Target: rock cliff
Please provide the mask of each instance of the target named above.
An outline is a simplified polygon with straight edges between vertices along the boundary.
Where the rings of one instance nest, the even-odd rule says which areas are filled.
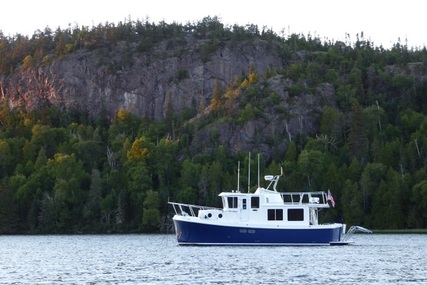
[[[62,108],[74,108],[96,114],[103,108],[112,116],[120,107],[139,116],[146,116],[158,120],[164,118],[168,94],[172,99],[172,107],[177,113],[185,107],[191,107],[195,103],[199,105],[199,100],[204,97],[208,105],[215,80],[219,80],[223,86],[230,84],[236,76],[247,74],[250,64],[254,65],[257,71],[262,72],[270,67],[281,68],[281,59],[271,46],[271,42],[257,41],[250,44],[228,45],[219,48],[203,63],[201,53],[204,42],[188,36],[185,44],[174,49],[168,48],[166,43],[159,43],[151,53],[135,53],[136,47],[121,43],[117,44],[112,50],[107,51],[102,49],[93,51],[78,50],[61,58],[55,59],[50,63],[36,69],[30,68],[20,71],[12,78],[3,82],[4,96],[13,101],[15,105],[25,103],[27,108],[37,107],[41,100],[48,100],[55,105]]]
[[[188,35],[176,45],[166,41],[158,43],[150,52],[138,52],[135,44],[119,42],[112,48],[99,48],[94,50],[78,49],[62,57],[51,60],[38,67],[22,68],[12,76],[1,81],[1,95],[9,101],[12,106],[23,105],[27,108],[36,108],[42,103],[48,101],[62,109],[74,109],[87,112],[94,117],[102,111],[112,117],[121,107],[137,116],[160,120],[164,118],[169,107],[175,112],[179,112],[186,108],[196,108],[209,105],[212,97],[215,81],[219,81],[224,90],[232,84],[236,77],[247,76],[251,65],[260,77],[269,70],[278,70],[283,67],[282,42],[257,39],[249,41],[235,42],[230,41],[223,43],[212,51],[206,53],[207,40],[197,39],[192,35]],[[319,119],[324,106],[335,104],[333,85],[327,84],[320,84],[310,92],[290,96],[287,88],[294,84],[292,80],[281,75],[268,77],[263,83],[276,98],[273,104],[260,100],[259,106],[255,106],[263,115],[239,124],[233,121],[219,121],[209,126],[198,129],[192,142],[195,150],[205,147],[212,142],[212,132],[215,132],[218,142],[227,145],[230,150],[251,150],[256,144],[258,151],[271,154],[271,141],[280,141],[276,144],[283,152],[288,141],[295,135],[317,132]]]

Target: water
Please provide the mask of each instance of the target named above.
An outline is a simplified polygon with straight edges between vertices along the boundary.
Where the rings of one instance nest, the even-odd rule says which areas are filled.
[[[228,246],[224,247],[178,246],[174,235],[99,235],[65,236],[0,236],[0,284],[166,284],[330,284],[427,284],[427,235],[404,234],[400,235],[357,234],[352,237],[356,244],[345,246],[306,246],[302,247],[256,246]]]

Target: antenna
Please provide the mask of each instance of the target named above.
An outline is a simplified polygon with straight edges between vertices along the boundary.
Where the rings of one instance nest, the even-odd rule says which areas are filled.
[[[258,154],[258,188],[260,188],[260,154]]]
[[[249,155],[248,170],[248,193],[250,193],[250,170],[251,158],[251,154],[249,151]]]
[[[239,188],[240,182],[240,161],[238,161],[238,171],[237,186],[237,192],[240,192]]]

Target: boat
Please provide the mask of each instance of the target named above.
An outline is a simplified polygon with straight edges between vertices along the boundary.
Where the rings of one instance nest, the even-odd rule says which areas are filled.
[[[363,227],[353,226],[346,233],[346,223],[337,223],[319,224],[319,211],[328,208],[335,203],[330,192],[278,192],[276,188],[278,182],[283,173],[279,175],[268,175],[263,178],[270,183],[266,188],[258,186],[254,193],[249,192],[244,193],[237,190],[229,192],[223,192],[218,195],[222,201],[222,208],[195,205],[168,201],[173,208],[175,213],[172,219],[178,244],[183,245],[346,245],[353,242],[349,240],[356,231],[371,232]]]

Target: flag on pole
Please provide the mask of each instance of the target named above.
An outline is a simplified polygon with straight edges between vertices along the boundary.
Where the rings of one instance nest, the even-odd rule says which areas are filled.
[[[332,207],[335,207],[335,202],[333,197],[329,189],[328,192],[327,200],[331,202]]]

